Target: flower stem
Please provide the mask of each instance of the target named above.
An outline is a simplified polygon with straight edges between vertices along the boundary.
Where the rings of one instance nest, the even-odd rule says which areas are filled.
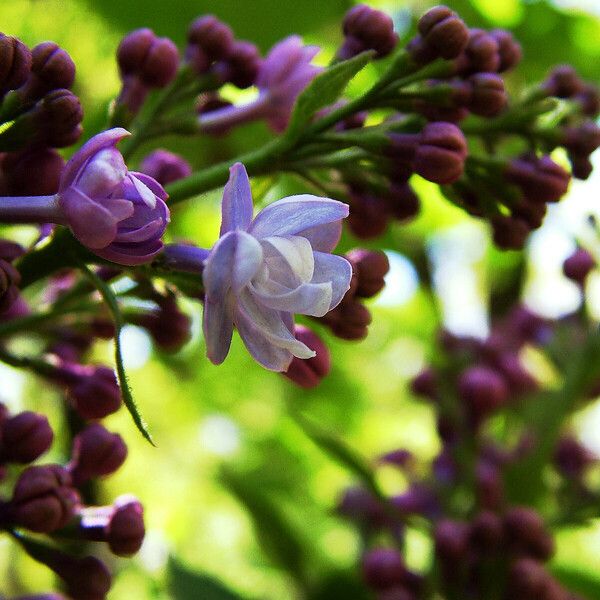
[[[50,195],[48,196],[30,196],[0,197],[0,222],[5,223],[29,223],[40,224],[45,223],[66,224],[66,220],[62,210],[60,207],[57,195]]]

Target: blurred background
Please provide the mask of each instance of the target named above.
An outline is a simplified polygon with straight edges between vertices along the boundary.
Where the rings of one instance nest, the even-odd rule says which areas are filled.
[[[557,316],[574,310],[582,300],[576,286],[562,277],[561,262],[573,249],[573,232],[582,233],[586,214],[599,212],[600,170],[587,182],[574,182],[569,197],[551,211],[543,228],[533,236],[526,254],[494,250],[485,227],[445,203],[434,185],[421,181],[415,184],[423,203],[422,215],[407,226],[394,225],[376,245],[387,250],[391,266],[385,291],[369,305],[374,319],[366,341],[347,344],[321,332],[332,350],[333,372],[315,391],[301,391],[281,377],[260,369],[237,339],[225,364],[215,368],[205,359],[200,327],[201,308],[196,302],[185,306],[194,316],[194,338],[177,356],[160,355],[142,329],[127,327],[124,337],[126,360],[134,393],[158,445],[155,449],[142,440],[124,410],[106,420],[107,427],[122,434],[131,449],[128,461],[100,492],[107,503],[123,492],[136,494],[144,503],[148,535],[139,556],[115,563],[116,581],[110,599],[306,599],[365,598],[355,573],[360,540],[354,530],[334,514],[335,503],[353,476],[320,452],[288,414],[293,407],[338,435],[369,459],[401,446],[426,459],[436,454],[438,441],[430,407],[411,398],[407,385],[431,353],[431,342],[440,323],[456,333],[484,335],[489,325],[488,300],[493,291],[523,288],[527,304],[545,315]],[[238,37],[256,42],[263,51],[287,34],[298,33],[324,49],[316,60],[325,65],[341,41],[340,20],[352,3],[340,0],[222,0],[218,3],[205,0],[10,0],[0,3],[0,29],[30,45],[53,39],[70,53],[78,68],[75,92],[82,98],[87,138],[103,127],[108,104],[119,88],[114,55],[121,37],[133,28],[149,27],[183,47],[188,23],[202,13],[213,13],[230,24]],[[596,0],[447,0],[470,26],[510,28],[524,47],[524,60],[508,81],[515,91],[540,79],[553,64],[569,62],[585,77],[600,84],[600,2]],[[260,124],[242,128],[226,139],[164,140],[164,147],[183,153],[197,167],[230,157],[263,143],[271,134]],[[218,233],[220,193],[211,193],[176,207],[169,236],[211,246]],[[4,539],[0,539],[0,592],[9,596],[49,590],[51,575]],[[19,372],[0,367],[0,399],[12,408],[44,409],[54,426],[60,427],[60,399]],[[577,565],[600,582],[600,526],[598,522],[590,527],[559,532],[556,564]],[[399,1],[370,3],[394,15],[398,32],[408,40],[416,16],[435,3]],[[299,180],[284,178],[254,181],[257,197],[266,202],[302,190]],[[600,452],[600,412],[592,408],[580,418],[580,432],[585,442]],[[425,563],[430,550],[426,538],[409,539],[409,561],[414,567]],[[396,470],[378,470],[381,487],[387,492],[400,492],[407,483]],[[587,292],[600,308],[600,281],[592,279]],[[111,363],[111,346],[97,346],[95,358]],[[349,91],[365,85],[376,73],[367,69]],[[55,443],[52,455],[59,463],[65,450]],[[340,253],[358,244],[344,237]]]

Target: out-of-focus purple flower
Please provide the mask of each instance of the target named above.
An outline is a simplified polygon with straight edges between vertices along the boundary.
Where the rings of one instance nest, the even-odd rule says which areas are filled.
[[[157,149],[146,156],[142,162],[140,167],[140,171],[156,180],[161,185],[165,185],[189,176],[192,172],[191,166],[185,159],[178,155],[163,149]]]
[[[260,92],[258,98],[253,102],[243,105],[228,107],[205,114],[200,117],[200,128],[210,133],[215,127],[220,130],[224,127],[264,118],[275,131],[283,131],[287,125],[295,102],[298,96],[322,69],[312,64],[311,60],[320,51],[318,46],[305,46],[299,36],[290,36],[275,45],[262,62],[255,82]]]
[[[253,207],[250,185],[244,165],[237,163],[230,170],[230,178],[223,192],[221,236],[206,259],[203,275],[205,292],[204,331],[209,359],[216,364],[223,362],[229,350],[234,324],[252,356],[266,368],[275,371],[286,371],[294,357],[308,359],[316,353],[294,336],[293,317],[295,313],[321,317],[339,304],[350,285],[352,270],[347,259],[330,254],[339,240],[343,218],[348,215],[348,206],[338,201],[307,195],[290,196],[268,206],[252,219]]]
[[[66,222],[81,243],[103,258],[120,264],[135,265],[147,262],[156,256],[163,247],[161,238],[169,221],[169,211],[165,203],[167,196],[160,184],[145,174],[128,171],[122,156],[115,146],[118,141],[129,134],[125,129],[115,128],[96,135],[81,148],[68,162],[63,172],[57,197]]]

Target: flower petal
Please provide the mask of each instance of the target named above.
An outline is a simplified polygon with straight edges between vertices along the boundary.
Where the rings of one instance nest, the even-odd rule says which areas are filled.
[[[251,283],[249,289],[258,301],[265,306],[277,310],[291,313],[308,315],[318,317],[324,316],[330,309],[332,298],[332,284],[329,282],[315,284],[311,283],[303,283],[295,289],[285,293],[275,294],[260,286],[256,286]]]
[[[132,229],[124,229],[119,228],[116,236],[115,241],[119,243],[130,243],[146,241],[158,235],[164,228],[164,222],[160,219],[155,219],[138,228]]]
[[[220,234],[222,236],[227,232],[237,229],[246,230],[252,221],[253,209],[253,203],[249,179],[244,165],[240,163],[236,163],[230,169],[230,177],[224,189],[222,204],[222,220]]]
[[[314,274],[311,283],[331,282],[332,286],[332,296],[329,310],[335,308],[341,301],[349,288],[352,275],[352,268],[349,262],[344,258],[340,256],[319,252],[314,252],[314,259],[315,263]]]
[[[151,190],[152,193],[160,199],[164,201],[168,200],[168,195],[162,186],[155,179],[148,175],[144,173],[132,171],[129,171],[129,174],[135,177]]]
[[[274,249],[285,261],[299,282],[310,282],[313,276],[314,264],[314,258],[312,248],[309,241],[305,238],[297,236],[273,236],[261,240],[261,243],[268,257],[269,248]]]
[[[145,204],[150,208],[155,208],[157,202],[157,198],[150,188],[145,184],[142,180],[130,173],[129,172],[129,177],[140,197]]]
[[[338,221],[348,216],[349,212],[349,206],[339,201],[305,194],[288,197],[273,203],[258,213],[247,231],[259,239],[270,236],[297,235],[301,232],[323,225]]]
[[[251,236],[240,230],[227,233],[219,239],[211,251],[206,263],[203,275],[204,286],[207,296],[216,301],[223,300],[228,290],[232,289],[236,293],[248,283],[261,266],[263,257],[261,245]]]
[[[313,250],[324,252],[330,252],[338,245],[342,231],[342,221],[338,220],[308,228],[302,231],[298,231],[296,235],[304,237],[309,240]]]
[[[227,298],[222,301],[214,301],[207,297],[205,303],[203,317],[203,329],[207,350],[207,357],[215,364],[221,364],[228,354],[232,338],[233,330],[231,299]]]

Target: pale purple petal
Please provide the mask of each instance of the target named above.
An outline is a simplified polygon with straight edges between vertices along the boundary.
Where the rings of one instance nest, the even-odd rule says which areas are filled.
[[[93,137],[80,148],[67,163],[62,173],[59,189],[63,190],[74,183],[76,177],[80,170],[89,159],[104,148],[114,146],[122,139],[130,135],[128,131],[122,128],[115,128],[102,132]]]
[[[156,236],[163,227],[163,222],[160,218],[153,221],[151,221],[139,228],[128,230],[122,230],[119,228],[117,235],[115,238],[115,242],[120,243],[125,243],[142,242],[150,239]]]
[[[332,284],[329,282],[315,284],[311,283],[304,283],[294,289],[284,293],[275,294],[270,292],[267,288],[257,285],[250,284],[249,288],[257,301],[267,307],[273,309],[290,313],[308,315],[318,317],[324,316],[330,309],[332,298]]]
[[[134,176],[130,172],[129,177],[135,188],[140,198],[148,207],[152,209],[156,207],[157,198],[148,186],[140,179]]]
[[[332,298],[329,310],[331,310],[339,304],[349,288],[352,275],[352,268],[349,262],[343,257],[326,253],[318,252],[314,252],[314,275],[311,283],[331,282],[332,286]]]
[[[349,212],[349,206],[338,201],[306,194],[291,196],[270,204],[257,215],[247,231],[259,239],[270,236],[296,235],[300,232],[318,226],[338,221],[348,216]]]
[[[342,221],[341,220],[314,226],[298,232],[294,235],[304,237],[308,239],[314,251],[331,252],[337,245],[341,237],[342,229]]]
[[[306,238],[297,236],[273,236],[261,239],[261,243],[266,250],[269,246],[281,255],[291,270],[298,282],[310,282],[313,276],[314,262],[313,251],[309,241]]]
[[[136,266],[147,263],[154,259],[163,250],[163,244],[161,240],[152,239],[145,242],[128,243],[130,244],[114,242],[105,248],[93,250],[95,254],[109,261],[128,266]]]
[[[114,148],[106,148],[99,151],[87,164],[76,179],[73,185],[77,187],[83,193],[91,197],[96,198],[108,197],[123,181],[127,175],[127,169],[122,156],[119,151]]]
[[[221,236],[228,232],[237,229],[246,230],[252,221],[253,209],[253,203],[249,179],[244,165],[240,163],[236,163],[230,169],[230,177],[224,189],[222,204],[222,220],[220,234]]]
[[[163,187],[154,179],[150,176],[144,173],[132,171],[129,171],[129,174],[136,177],[137,179],[141,181],[160,199],[164,201],[168,200],[168,195],[165,191]]]
[[[231,312],[231,300],[225,298],[214,301],[207,297],[205,301],[203,320],[203,329],[207,351],[208,358],[215,364],[221,364],[229,352],[233,331],[233,324]]]

